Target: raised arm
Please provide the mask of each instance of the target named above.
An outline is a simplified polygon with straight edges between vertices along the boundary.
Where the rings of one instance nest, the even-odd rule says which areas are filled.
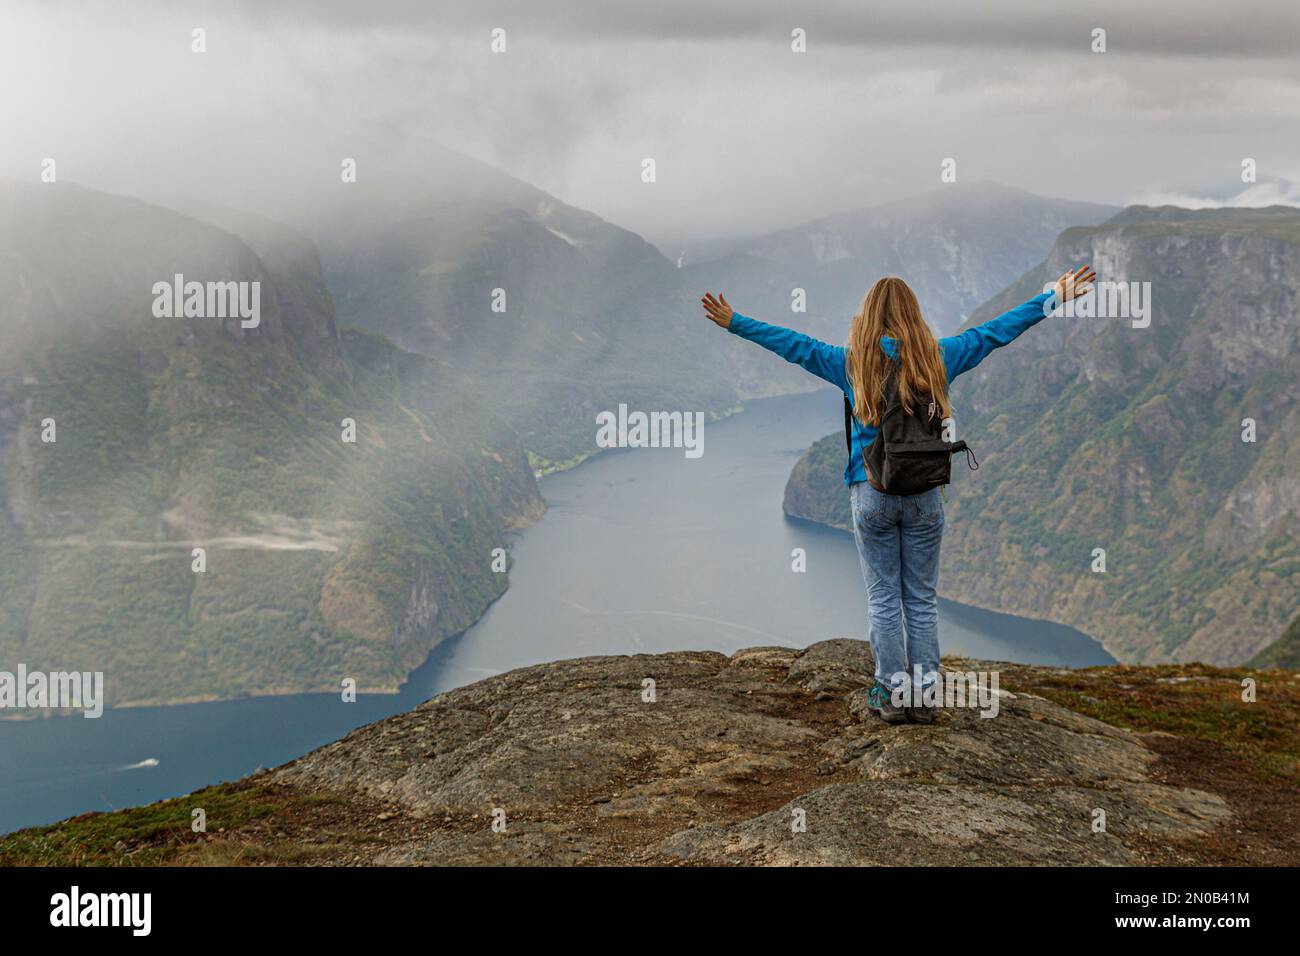
[[[783,327],[771,324],[734,312],[721,294],[715,298],[711,293],[705,295],[701,300],[708,318],[724,329],[761,346],[847,392],[848,388],[845,364],[845,349],[840,346],[833,346],[802,333]]]
[[[1091,281],[1096,277],[1087,265],[1075,271],[1065,273],[1050,291],[1041,294],[989,321],[951,337],[939,339],[950,382],[959,375],[974,368],[996,349],[1008,344],[1051,313],[1059,304],[1092,291]]]

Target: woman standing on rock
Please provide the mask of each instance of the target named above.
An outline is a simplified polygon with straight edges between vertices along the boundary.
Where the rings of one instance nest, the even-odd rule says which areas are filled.
[[[843,477],[850,490],[854,535],[869,596],[869,635],[876,663],[876,683],[869,693],[870,706],[887,722],[932,722],[933,712],[917,703],[937,699],[924,688],[937,682],[939,671],[937,582],[944,518],[941,487],[948,482],[950,454],[968,448],[952,440],[948,385],[958,376],[975,367],[995,349],[1008,344],[1066,301],[1089,292],[1095,273],[1086,266],[1064,274],[1051,289],[980,326],[937,340],[923,319],[915,294],[901,278],[885,277],[874,283],[852,320],[847,346],[833,346],[806,335],[734,312],[723,295],[706,294],[701,300],[708,318],[719,326],[768,349],[839,388],[846,396],[846,427],[849,458]]]

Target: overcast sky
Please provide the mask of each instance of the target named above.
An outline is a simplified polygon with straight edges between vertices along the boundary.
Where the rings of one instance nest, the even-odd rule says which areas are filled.
[[[762,231],[935,188],[943,158],[956,158],[958,181],[989,179],[1048,195],[1118,203],[1184,196],[1224,198],[1241,192],[1241,159],[1255,158],[1261,176],[1300,180],[1300,4],[1290,0],[1116,0],[1069,4],[1024,0],[973,3],[625,0],[590,2],[427,0],[248,3],[232,0],[115,3],[4,0],[0,13],[0,175],[35,180],[43,157],[56,158],[60,180],[142,196],[188,195],[257,209],[273,201],[285,179],[337,165],[341,155],[379,158],[431,139],[480,159],[659,242]],[[1293,189],[1263,186],[1249,198],[1300,201]],[[207,28],[207,53],[189,52],[193,27]],[[791,53],[791,30],[807,30],[807,53]],[[492,28],[506,30],[507,53],[490,52]],[[641,183],[641,160],[656,160],[658,182]],[[1091,53],[1092,29],[1106,29],[1107,53]]]

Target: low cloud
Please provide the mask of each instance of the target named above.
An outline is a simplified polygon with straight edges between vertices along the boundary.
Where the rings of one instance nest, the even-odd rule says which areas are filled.
[[[420,158],[428,143],[441,143],[670,247],[675,241],[758,232],[937,188],[943,159],[956,159],[959,181],[993,180],[1046,195],[1118,203],[1166,183],[1207,183],[1212,197],[1238,180],[1240,157],[1258,157],[1261,178],[1300,176],[1300,64],[1300,4],[1101,1],[1073,11],[1029,0],[963,4],[749,0],[712,3],[444,2],[135,3],[116,7],[76,0],[12,0],[0,9],[0,85],[24,93],[0,99],[0,176],[34,180],[44,157],[56,158],[61,180],[152,199],[186,196],[278,215],[287,196],[334,188],[341,158],[356,157],[361,176],[419,183],[436,175]],[[792,54],[788,37],[796,25],[808,31],[808,53]],[[492,54],[488,36],[495,26],[507,30],[508,53]],[[649,186],[638,178],[643,158],[655,158],[659,181]],[[207,29],[208,52],[190,52],[190,30]],[[1091,31],[1106,29],[1108,53],[1091,53]]]
[[[1190,208],[1209,208],[1240,207],[1259,208],[1276,205],[1300,207],[1300,183],[1280,181],[1252,184],[1225,198],[1185,191],[1152,189],[1138,193],[1128,200],[1128,204],[1137,204],[1151,206],[1172,205]]]

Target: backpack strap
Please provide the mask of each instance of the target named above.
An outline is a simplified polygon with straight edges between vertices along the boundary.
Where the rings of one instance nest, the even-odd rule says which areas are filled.
[[[844,427],[846,446],[847,451],[851,456],[852,450],[852,409],[847,396],[843,396],[844,412]]]

